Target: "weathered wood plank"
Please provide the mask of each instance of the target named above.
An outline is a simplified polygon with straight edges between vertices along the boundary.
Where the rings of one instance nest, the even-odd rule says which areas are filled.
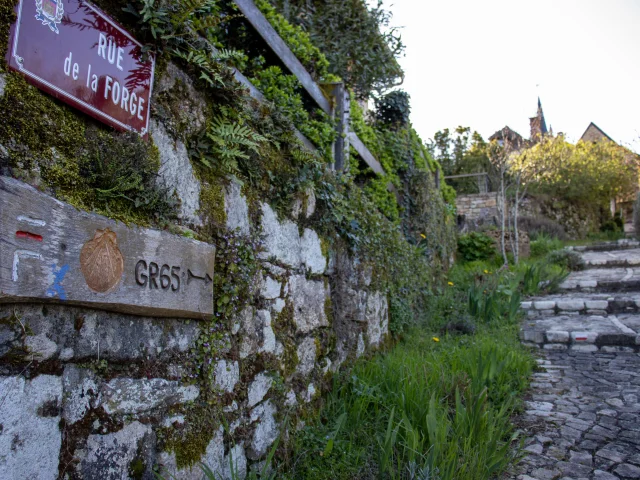
[[[282,39],[257,7],[252,0],[234,0],[240,10],[251,24],[291,72],[301,83],[303,87],[315,101],[327,114],[331,114],[331,105],[328,99],[324,95],[321,89],[297,58]]]
[[[382,166],[359,138],[354,132],[349,132],[349,139],[351,144],[365,162],[375,173],[380,174],[385,174],[384,170]]]
[[[0,303],[37,302],[51,302],[86,306],[135,314],[203,319],[213,314],[213,285],[215,246],[152,229],[131,228],[102,216],[80,211],[41,192],[30,186],[9,177],[0,177]]]
[[[333,84],[332,94],[335,100],[335,110],[336,130],[338,135],[334,147],[334,169],[339,172],[344,170],[348,167],[349,149],[350,107],[350,96],[349,92],[345,87],[343,83]]]

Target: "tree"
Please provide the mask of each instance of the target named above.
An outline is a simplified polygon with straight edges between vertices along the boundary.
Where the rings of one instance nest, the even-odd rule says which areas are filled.
[[[524,151],[516,161],[515,168],[526,175],[533,191],[564,199],[575,204],[586,203],[605,207],[612,198],[632,196],[636,191],[638,183],[638,156],[611,141],[586,142],[580,141],[575,145],[570,144],[561,136],[553,138],[545,136],[540,143]]]

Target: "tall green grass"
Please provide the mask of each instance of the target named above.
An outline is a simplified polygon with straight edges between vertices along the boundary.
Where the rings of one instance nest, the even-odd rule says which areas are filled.
[[[349,377],[337,380],[320,417],[313,426],[303,429],[296,438],[294,459],[283,478],[326,479],[489,479],[503,471],[513,458],[511,443],[514,439],[510,418],[519,404],[519,396],[526,387],[533,363],[530,355],[519,347],[513,326],[497,338],[495,331],[487,330],[472,337],[427,337],[423,331],[416,331],[388,354],[358,365]]]

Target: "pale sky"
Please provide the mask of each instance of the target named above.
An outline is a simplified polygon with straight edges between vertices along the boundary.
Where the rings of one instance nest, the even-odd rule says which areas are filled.
[[[436,131],[461,125],[479,131],[485,139],[506,125],[529,138],[529,117],[535,116],[538,94],[541,99],[546,121],[556,132],[564,132],[569,141],[577,141],[592,121],[613,139],[640,152],[640,0],[444,0],[385,0],[385,8],[393,12],[392,25],[400,26],[407,55],[400,62],[407,75],[403,87],[411,96],[412,122],[423,140],[431,139]]]

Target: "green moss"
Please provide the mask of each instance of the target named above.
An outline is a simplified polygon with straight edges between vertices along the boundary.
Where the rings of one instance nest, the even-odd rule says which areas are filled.
[[[224,206],[224,187],[220,179],[209,175],[206,180],[202,185],[200,195],[200,213],[208,231],[209,236],[212,237],[218,232],[225,228],[226,222],[226,214]]]
[[[331,245],[329,241],[325,237],[321,236],[320,237],[320,243],[322,255],[324,256],[327,261],[329,261],[330,255],[330,251]]]
[[[31,183],[42,184],[52,190],[57,197],[83,210],[94,211],[124,222],[145,225],[164,222],[173,217],[176,205],[156,183],[160,162],[158,149],[135,134],[113,132],[28,84],[18,73],[7,73],[5,94],[0,100],[0,110],[5,113],[4,121],[0,123],[0,142],[9,152],[7,164],[14,176]]]
[[[201,459],[220,424],[222,413],[219,405],[206,405],[194,404],[186,407],[182,413],[185,415],[185,422],[181,428],[167,427],[160,429],[158,435],[165,451],[175,452],[177,468],[184,468],[196,465]]]
[[[16,18],[14,10],[17,0],[0,0],[0,58],[4,59],[6,55],[8,47],[8,42],[10,27]],[[4,62],[0,62],[0,65],[4,66]],[[0,71],[4,70],[1,66]]]
[[[18,73],[12,72],[6,75],[5,95],[0,99],[0,109],[3,113],[3,120],[0,124],[0,141],[10,152],[10,166],[17,166],[27,171],[41,161],[52,161],[56,155],[71,157],[77,152],[78,146],[84,144],[85,123],[69,108],[30,85]]]
[[[283,371],[283,375],[287,377],[294,373],[299,362],[294,334],[296,328],[294,320],[294,308],[293,303],[288,301],[283,309],[278,315],[272,325],[277,338],[282,342],[284,348],[283,361],[284,366]]]
[[[333,325],[333,319],[334,321],[333,312],[333,307],[332,303],[331,298],[330,296],[327,296],[325,300],[324,307],[324,311],[328,321],[329,325]]]

